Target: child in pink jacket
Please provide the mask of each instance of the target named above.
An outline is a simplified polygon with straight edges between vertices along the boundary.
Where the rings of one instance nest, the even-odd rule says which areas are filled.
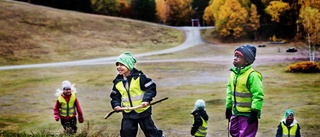
[[[54,112],[54,119],[58,122],[60,118],[60,120],[65,132],[69,134],[75,134],[77,131],[77,119],[76,115],[78,114],[78,121],[82,124],[84,120],[82,110],[79,102],[76,96],[76,88],[67,80],[62,82],[62,89],[64,90],[57,89],[56,97],[57,96],[59,96],[56,102],[53,110]]]

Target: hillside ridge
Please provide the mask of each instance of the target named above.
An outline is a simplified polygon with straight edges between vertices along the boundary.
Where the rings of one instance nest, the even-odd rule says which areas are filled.
[[[182,31],[162,25],[128,19],[106,16],[90,14],[72,11],[63,10],[20,2],[8,1],[0,1],[0,40],[1,44],[0,55],[0,64],[5,65],[11,65],[37,63],[52,62],[66,61],[118,55],[124,51],[130,51],[134,53],[140,53],[155,50],[164,49],[178,45],[183,41],[184,35]]]

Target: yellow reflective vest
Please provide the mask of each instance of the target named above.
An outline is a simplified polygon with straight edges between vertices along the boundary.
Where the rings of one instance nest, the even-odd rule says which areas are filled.
[[[298,128],[297,123],[295,124],[289,129],[288,128],[283,122],[281,122],[282,132],[282,137],[295,137],[296,136],[297,128]]]
[[[128,92],[124,85],[122,81],[119,81],[115,86],[118,91],[119,91],[122,96],[121,101],[122,99],[122,107],[131,107],[137,106],[141,104],[144,96],[144,92],[140,87],[140,75],[139,77],[135,79],[133,78],[131,79],[130,86],[128,90]],[[134,110],[135,112],[140,113],[141,113],[148,109],[151,106],[148,106],[144,108],[139,108]],[[125,113],[128,113],[133,110],[124,110]],[[132,106],[131,105],[132,102]]]
[[[75,104],[76,96],[74,93],[72,93],[70,98],[68,103],[67,101],[66,103],[66,101],[61,94],[58,99],[58,100],[61,105],[61,107],[59,109],[60,116],[65,116],[63,117],[69,116],[71,117],[76,114],[75,108]]]
[[[201,136],[205,137],[207,133],[207,121],[206,121],[201,117],[200,117],[202,121],[202,124],[198,129],[194,135],[195,136]],[[194,119],[193,122],[194,124]]]
[[[241,75],[239,75],[239,76],[234,73],[231,73],[230,78],[232,84],[233,82],[232,91],[232,100],[235,108],[240,112],[251,112],[252,95],[249,90],[247,86],[247,83],[249,75],[254,71],[256,71],[252,68],[250,68]],[[260,72],[257,73],[262,77]]]

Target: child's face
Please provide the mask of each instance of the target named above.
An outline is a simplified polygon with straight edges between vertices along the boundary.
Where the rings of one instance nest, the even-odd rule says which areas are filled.
[[[234,58],[233,65],[236,67],[243,67],[247,66],[248,63],[246,61],[242,55],[238,53],[235,53]]]
[[[63,94],[67,95],[71,95],[71,88],[63,88]]]
[[[290,116],[288,116],[287,120],[286,118],[286,123],[289,124],[291,124],[293,122],[294,118],[291,114]]]
[[[117,70],[120,75],[129,76],[130,72],[130,70],[123,64],[118,62],[116,65],[116,68]]]

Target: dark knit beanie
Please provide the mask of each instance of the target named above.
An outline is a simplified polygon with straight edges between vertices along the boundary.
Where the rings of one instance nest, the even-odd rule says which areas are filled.
[[[242,45],[238,47],[237,47],[235,51],[239,51],[244,55],[244,59],[250,64],[252,64],[255,60],[256,54],[256,50],[255,46],[248,44],[244,44],[246,45]]]

